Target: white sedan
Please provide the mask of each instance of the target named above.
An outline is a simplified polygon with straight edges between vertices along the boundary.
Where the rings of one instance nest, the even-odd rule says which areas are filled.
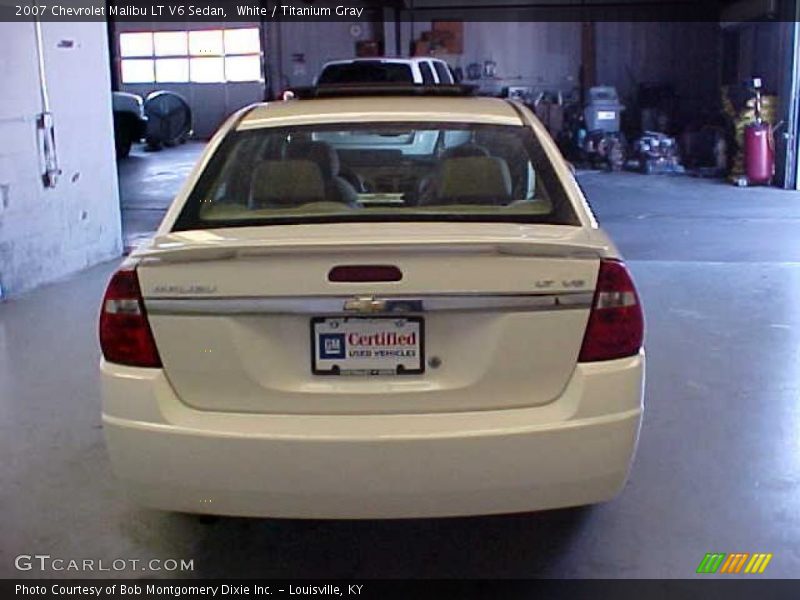
[[[100,314],[104,429],[114,471],[135,501],[151,507],[193,513],[302,518],[391,518],[507,513],[589,504],[611,499],[623,488],[635,452],[643,409],[643,314],[631,276],[611,241],[598,227],[569,168],[541,124],[527,108],[510,100],[438,94],[351,95],[333,88],[315,98],[255,105],[234,114],[214,137],[150,243],[134,252],[110,281]]]

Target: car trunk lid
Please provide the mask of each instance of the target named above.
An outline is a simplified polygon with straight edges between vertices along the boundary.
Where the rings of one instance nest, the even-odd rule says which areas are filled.
[[[351,224],[258,227],[184,232],[160,237],[148,248],[137,253],[139,278],[152,330],[168,378],[182,401],[201,410],[290,414],[410,413],[477,410],[546,404],[556,398],[566,385],[577,363],[601,258],[610,250],[578,227],[542,225],[397,223],[389,224]],[[401,376],[378,369],[353,369],[357,376],[330,375],[338,360],[322,358],[320,336],[332,334],[331,327],[343,327],[356,341],[385,343],[387,330],[403,337],[419,353]],[[333,269],[395,268],[402,276],[388,280],[330,280]]]

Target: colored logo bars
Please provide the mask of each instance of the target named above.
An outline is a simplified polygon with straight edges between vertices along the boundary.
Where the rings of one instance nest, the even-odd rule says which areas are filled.
[[[717,573],[726,574],[759,574],[763,573],[773,556],[773,553],[734,553],[730,554],[720,553],[706,553],[695,573],[702,574],[713,574]]]

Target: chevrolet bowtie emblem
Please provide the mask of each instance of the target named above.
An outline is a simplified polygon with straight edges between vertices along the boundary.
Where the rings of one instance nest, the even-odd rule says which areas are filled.
[[[386,310],[387,306],[386,300],[376,299],[370,296],[366,296],[364,297],[356,297],[345,301],[343,307],[344,311],[352,312],[373,313],[382,312]]]

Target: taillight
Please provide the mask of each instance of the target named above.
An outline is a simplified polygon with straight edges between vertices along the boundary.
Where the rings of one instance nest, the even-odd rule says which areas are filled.
[[[100,344],[105,359],[111,362],[125,365],[143,367],[161,367],[161,362],[148,321],[135,269],[124,269],[115,273],[108,285],[102,304],[99,328]]]
[[[644,333],[644,321],[641,306],[630,274],[623,262],[617,260],[603,259],[600,264],[597,286],[579,358],[579,362],[591,362],[616,359],[637,354],[642,346]]]

